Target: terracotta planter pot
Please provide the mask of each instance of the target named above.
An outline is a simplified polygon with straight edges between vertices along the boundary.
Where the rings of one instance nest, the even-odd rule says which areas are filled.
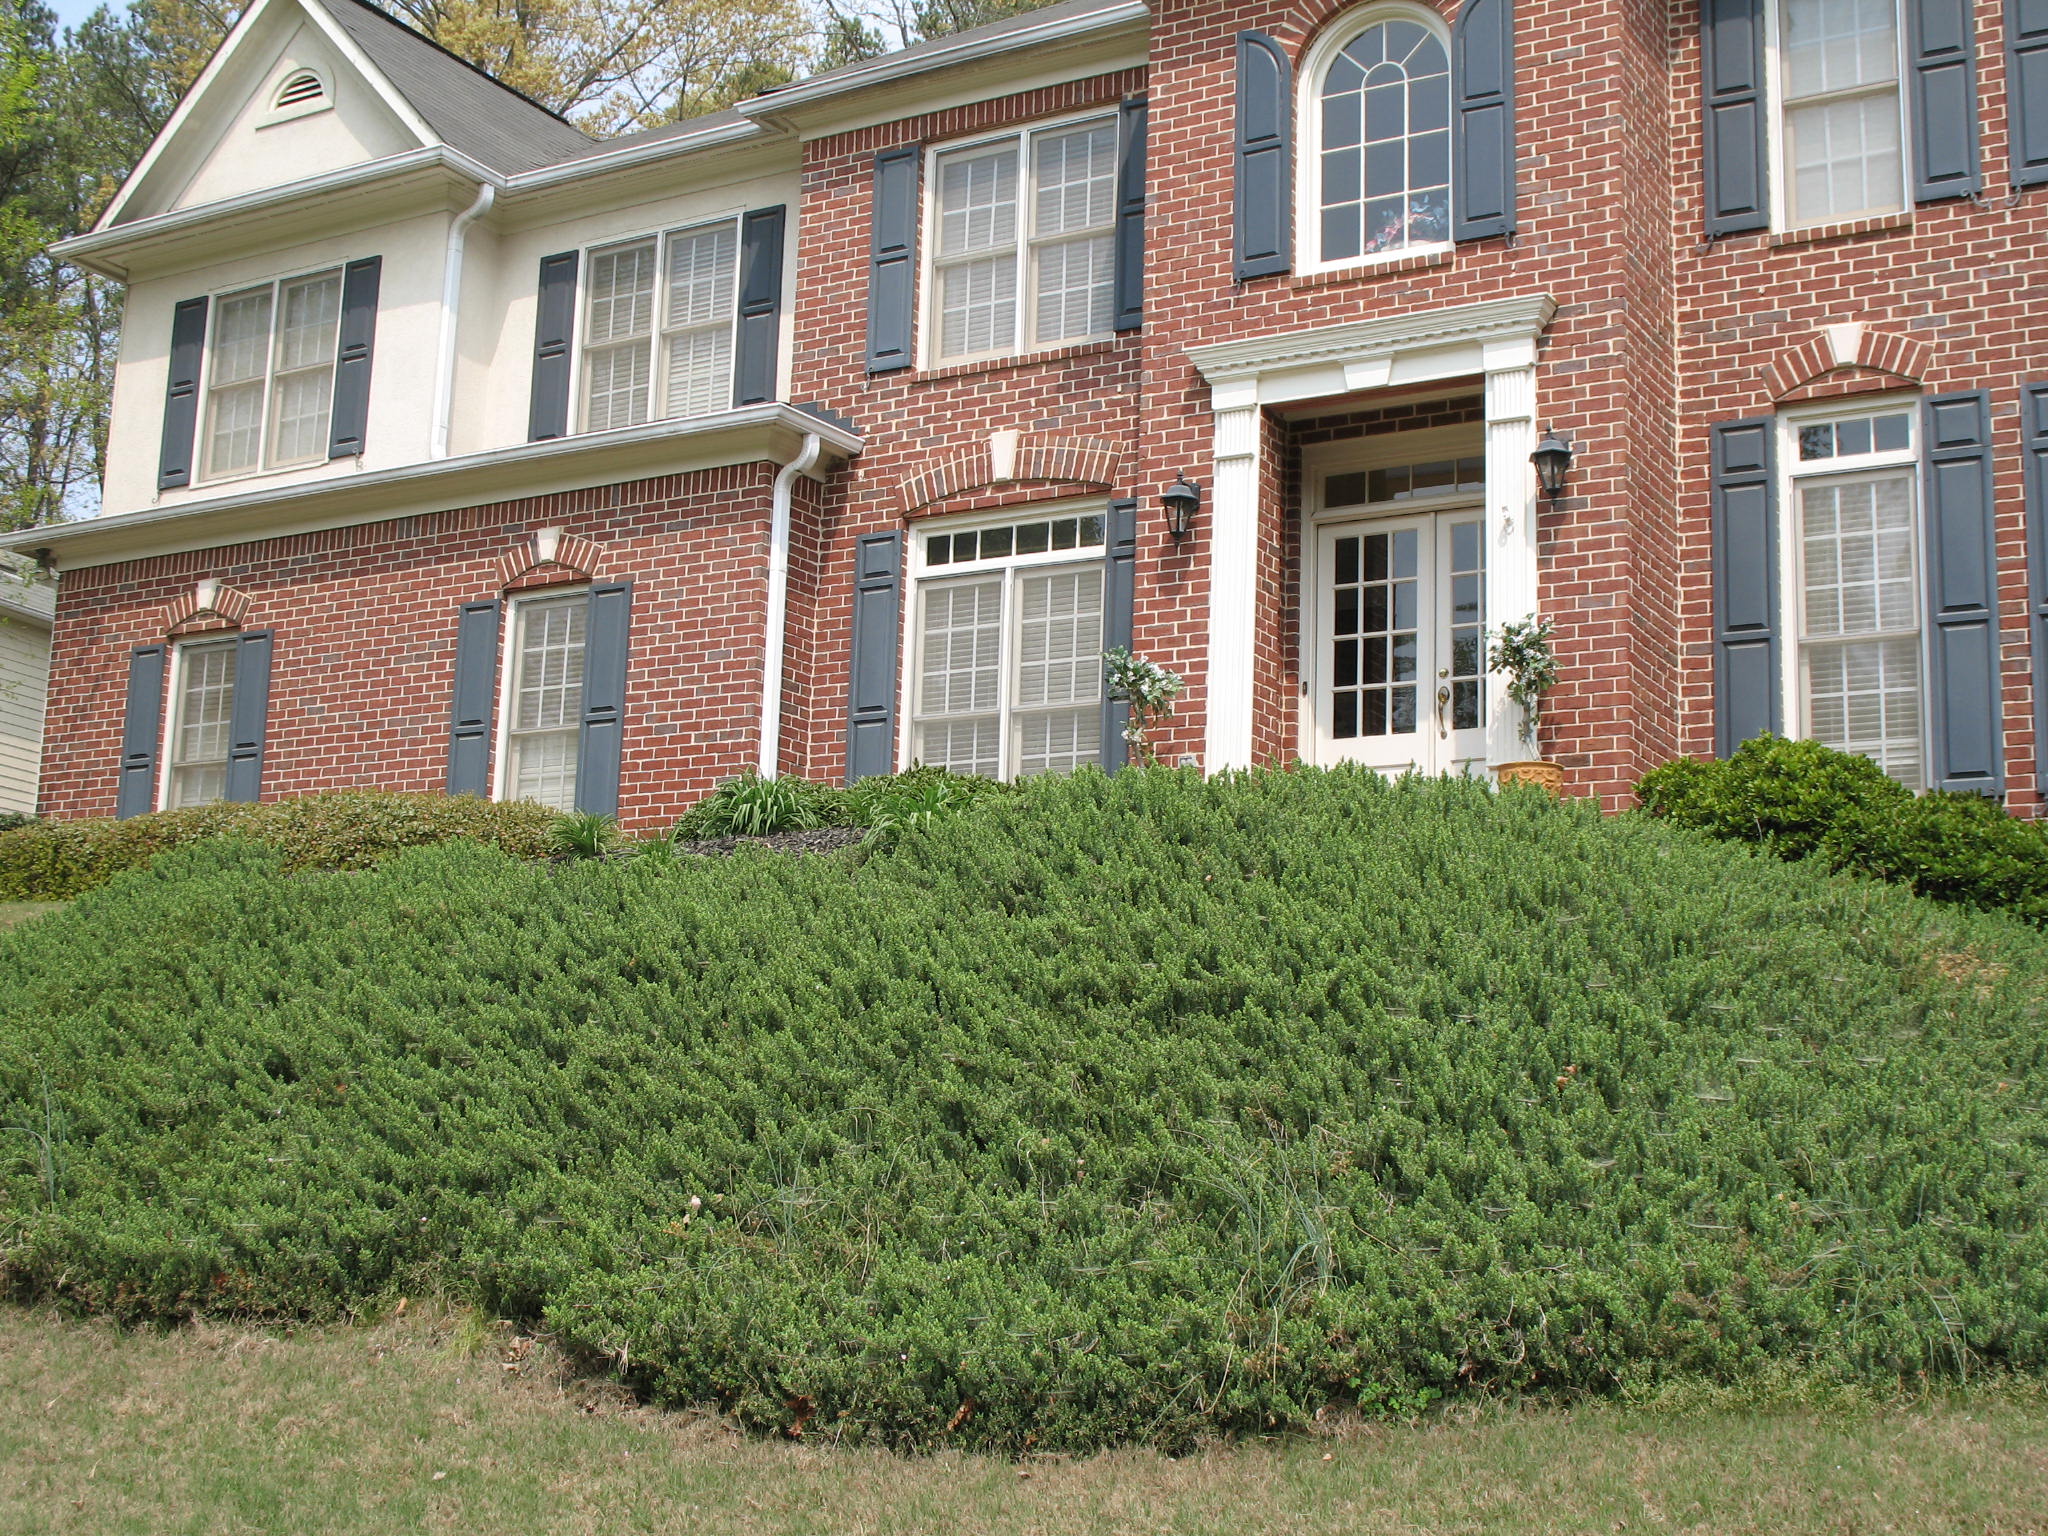
[[[1559,765],[1542,760],[1531,760],[1499,764],[1495,770],[1498,783],[1503,787],[1511,785],[1531,785],[1545,789],[1554,796],[1562,794],[1563,772]]]

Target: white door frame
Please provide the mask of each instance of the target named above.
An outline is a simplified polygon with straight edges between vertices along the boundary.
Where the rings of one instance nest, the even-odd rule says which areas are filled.
[[[1536,612],[1538,595],[1534,472],[1529,457],[1536,443],[1536,357],[1539,340],[1557,308],[1549,295],[1534,294],[1192,348],[1186,354],[1210,388],[1213,423],[1213,490],[1207,522],[1209,573],[1205,765],[1208,772],[1251,766],[1258,593],[1259,466],[1264,443],[1263,409],[1270,406],[1483,374],[1488,536],[1487,631]],[[1518,713],[1506,695],[1506,679],[1489,678],[1487,766],[1522,758]]]

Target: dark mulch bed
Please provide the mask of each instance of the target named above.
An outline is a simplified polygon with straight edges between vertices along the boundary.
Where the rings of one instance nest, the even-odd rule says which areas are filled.
[[[706,856],[728,856],[742,846],[756,846],[778,852],[797,854],[829,853],[856,846],[867,836],[868,829],[859,827],[830,827],[780,833],[762,837],[732,837],[677,843],[677,852]]]

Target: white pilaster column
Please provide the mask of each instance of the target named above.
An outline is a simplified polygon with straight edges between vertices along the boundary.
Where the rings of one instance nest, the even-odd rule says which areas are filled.
[[[1233,381],[1213,388],[1214,446],[1213,481],[1208,533],[1210,542],[1205,771],[1211,773],[1251,766],[1259,516],[1259,462],[1261,419],[1255,381]]]
[[[1486,479],[1490,532],[1485,621],[1489,644],[1503,625],[1536,614],[1539,592],[1535,474],[1530,458],[1537,442],[1535,344],[1532,339],[1489,343],[1485,349]],[[1526,759],[1533,754],[1520,738],[1521,711],[1508,699],[1505,676],[1489,676],[1487,749],[1489,765]]]

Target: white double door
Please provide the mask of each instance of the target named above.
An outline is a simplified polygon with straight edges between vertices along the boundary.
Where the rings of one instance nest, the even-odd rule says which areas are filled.
[[[1321,523],[1313,528],[1310,602],[1304,606],[1304,681],[1312,708],[1304,731],[1309,758],[1319,763],[1356,761],[1386,772],[1454,773],[1483,770],[1486,761],[1485,590],[1484,513],[1478,506],[1416,515]]]

